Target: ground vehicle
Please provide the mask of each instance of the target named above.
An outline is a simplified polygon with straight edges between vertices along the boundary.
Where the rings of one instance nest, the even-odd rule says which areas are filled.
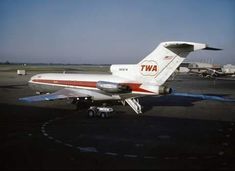
[[[109,107],[101,107],[91,106],[88,110],[88,115],[89,117],[93,117],[98,116],[102,118],[108,118],[113,111],[114,111],[113,108]]]

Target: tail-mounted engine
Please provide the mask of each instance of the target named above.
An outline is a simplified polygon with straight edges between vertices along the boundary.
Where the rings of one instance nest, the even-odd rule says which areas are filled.
[[[172,93],[172,89],[166,86],[161,86],[149,84],[143,84],[139,87],[141,88],[148,91],[153,93],[157,95],[163,95],[170,94]]]
[[[108,82],[104,81],[98,81],[96,85],[97,88],[103,91],[110,93],[127,93],[131,92],[131,88],[127,85],[119,83]]]
[[[166,95],[167,94],[171,94],[172,92],[172,88],[171,88],[164,86],[160,86],[159,89],[159,94]]]

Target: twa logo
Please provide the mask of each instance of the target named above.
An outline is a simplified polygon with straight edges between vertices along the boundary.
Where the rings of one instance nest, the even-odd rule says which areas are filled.
[[[156,62],[154,61],[145,61],[141,63],[140,68],[140,73],[145,76],[152,76],[156,75],[158,71],[158,67]]]

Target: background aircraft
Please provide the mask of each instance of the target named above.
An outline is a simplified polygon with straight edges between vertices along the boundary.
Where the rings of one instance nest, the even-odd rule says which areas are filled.
[[[200,76],[200,77],[207,78],[225,79],[230,80],[235,80],[235,66],[234,66],[230,64],[226,65],[223,66],[223,67],[212,68],[208,67],[200,68],[190,68],[190,69],[189,73],[194,74],[196,74]]]

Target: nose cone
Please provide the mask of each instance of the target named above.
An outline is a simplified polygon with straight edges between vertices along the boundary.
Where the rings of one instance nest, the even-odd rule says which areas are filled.
[[[37,90],[38,88],[38,86],[36,82],[38,79],[41,79],[41,74],[37,74],[37,75],[32,76],[28,82],[29,87],[33,90]]]
[[[28,82],[30,83],[33,82],[34,78],[34,76],[32,76]]]
[[[31,77],[29,82],[32,82],[30,83],[34,82],[34,80],[42,79],[41,78],[41,74],[36,74],[38,75],[35,75]]]

